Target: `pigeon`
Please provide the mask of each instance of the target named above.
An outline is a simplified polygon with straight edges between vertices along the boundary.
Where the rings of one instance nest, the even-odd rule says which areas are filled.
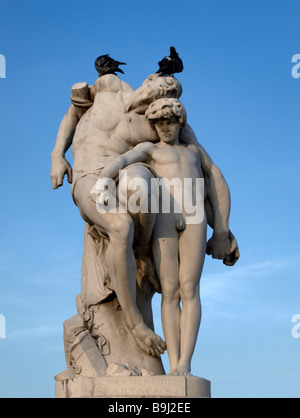
[[[170,47],[170,56],[167,56],[163,58],[159,63],[158,61],[159,69],[156,73],[161,73],[171,75],[173,76],[174,73],[179,73],[183,71],[183,63],[181,59],[180,60],[179,55],[174,47]]]
[[[104,54],[106,55],[99,56],[95,61],[95,67],[100,77],[101,76],[108,74],[112,74],[116,75],[115,72],[119,72],[123,74],[124,74],[123,70],[119,68],[118,69],[119,65],[126,65],[126,63],[120,62],[115,60],[108,55],[110,54]]]

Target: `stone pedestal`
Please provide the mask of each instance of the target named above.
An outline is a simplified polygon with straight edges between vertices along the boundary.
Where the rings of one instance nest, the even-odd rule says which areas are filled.
[[[136,376],[112,377],[77,377],[72,379],[56,382],[56,398],[211,398],[211,386],[210,381],[202,378],[191,376],[187,377],[181,376]]]

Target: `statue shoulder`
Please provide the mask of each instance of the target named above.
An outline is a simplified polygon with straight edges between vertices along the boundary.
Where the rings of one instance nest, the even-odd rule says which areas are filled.
[[[117,93],[121,91],[126,92],[131,92],[135,90],[128,84],[122,80],[117,76],[112,74],[108,74],[98,78],[95,83],[95,91],[98,92],[112,92]]]
[[[134,92],[134,88],[129,85],[129,84],[122,80],[121,79],[122,91],[124,91],[126,93],[130,93]]]

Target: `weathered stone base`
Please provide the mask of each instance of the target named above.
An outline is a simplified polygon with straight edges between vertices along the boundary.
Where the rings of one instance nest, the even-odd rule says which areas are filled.
[[[56,381],[56,398],[186,398],[211,398],[211,386],[210,381],[202,378],[191,376],[187,377],[181,376],[147,376],[143,377],[137,376],[128,376],[124,377],[78,377],[63,381]]]

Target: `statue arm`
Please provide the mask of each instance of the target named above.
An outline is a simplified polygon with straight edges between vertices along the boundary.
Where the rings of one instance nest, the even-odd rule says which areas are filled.
[[[187,125],[181,132],[180,140],[184,143],[196,145],[200,154],[201,164],[207,190],[207,195],[212,207],[213,215],[214,232],[219,233],[229,233],[229,226],[230,204],[231,202],[229,188],[227,183],[222,174],[220,169],[216,166],[206,151],[198,142],[194,132],[191,127]]]
[[[223,175],[219,168],[215,165],[202,146],[198,144],[198,149],[200,153],[201,165],[205,181],[207,192],[207,196],[212,208],[212,215],[210,225],[213,229],[215,234],[221,234],[223,233],[228,235],[229,231],[229,220],[231,205],[231,200],[229,188],[227,183],[223,176]]]
[[[125,153],[120,156],[115,160],[106,165],[102,172],[100,177],[112,178],[116,177],[119,173],[119,171],[130,165],[135,163],[147,161],[152,154],[153,150],[156,148],[154,144],[146,142],[148,143],[143,143],[139,144],[131,150]]]
[[[231,254],[235,253],[236,257],[235,263],[239,256],[237,244],[236,240],[229,228],[229,220],[231,205],[231,199],[228,185],[220,169],[214,163],[206,151],[198,142],[194,132],[191,127],[187,125],[181,132],[180,140],[184,143],[196,145],[200,154],[201,166],[205,180],[207,195],[207,200],[205,206],[208,222],[213,230],[213,237],[208,241],[207,250],[207,254],[212,255],[213,258],[224,260],[225,264],[230,265],[227,259]]]
[[[101,179],[113,179],[118,176],[120,171],[131,164],[146,161],[152,153],[152,149],[156,147],[150,143],[141,143],[131,150],[121,155],[117,158],[106,165],[102,171],[99,177]],[[90,200],[96,203],[99,195],[99,190],[94,186],[90,193]]]
[[[51,155],[52,162],[51,165],[51,180],[53,189],[57,189],[59,187],[63,185],[63,180],[65,175],[67,174],[69,183],[72,183],[72,169],[69,163],[65,158],[65,154],[72,144],[73,138],[77,124],[79,120],[75,107],[72,104],[64,117],[60,125],[55,146]]]

